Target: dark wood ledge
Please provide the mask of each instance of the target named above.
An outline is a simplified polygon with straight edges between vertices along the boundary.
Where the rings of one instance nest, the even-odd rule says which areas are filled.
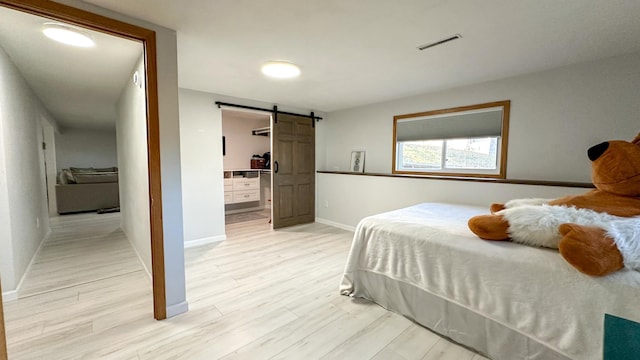
[[[368,176],[385,177],[396,178],[413,178],[420,179],[441,180],[462,181],[483,182],[488,183],[511,184],[532,185],[549,186],[566,187],[589,188],[596,188],[592,183],[570,182],[555,181],[535,180],[511,179],[502,179],[484,178],[437,176],[419,175],[397,174],[375,173],[360,173],[340,171],[317,171],[317,173],[324,174],[336,174],[345,175]]]

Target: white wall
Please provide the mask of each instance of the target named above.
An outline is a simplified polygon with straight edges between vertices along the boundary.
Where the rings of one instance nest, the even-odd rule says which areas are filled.
[[[184,234],[185,246],[192,246],[219,241],[225,239],[224,220],[224,201],[221,197],[223,193],[222,128],[219,109],[214,103],[214,95],[186,89],[179,89],[181,150],[184,223]]]
[[[245,119],[238,117],[232,112],[224,111],[222,119],[222,135],[225,135],[226,150],[223,162],[224,170],[243,169],[249,169],[251,156],[255,154],[262,155],[266,152],[270,151],[270,137],[252,135],[252,129],[261,128],[270,126],[270,115],[265,115],[266,119]]]
[[[147,138],[145,86],[138,87],[132,82],[127,82],[124,87],[116,106],[117,116],[116,128],[118,153],[121,155],[117,164],[119,168],[119,188],[122,229],[140,257],[148,273],[151,269],[151,251],[150,244],[151,234],[149,221],[150,217]],[[136,71],[140,74],[145,73],[142,58],[140,58],[131,74]]]
[[[366,172],[391,173],[392,161],[392,122],[395,115],[510,99],[511,105],[507,173],[507,178],[514,179],[590,182],[590,164],[585,152],[590,146],[609,139],[632,139],[639,131],[640,95],[640,53],[573,65],[548,71],[495,81],[330,113],[318,126],[318,151],[325,152],[318,157],[320,170],[348,170],[350,152],[354,149],[366,149]],[[362,216],[425,201],[454,201],[488,206],[492,202],[518,197],[552,197],[585,189],[562,189],[560,193],[552,188],[537,186],[467,183],[455,181],[374,178],[361,176],[320,174],[318,178],[318,217],[353,227]]]
[[[527,185],[486,183],[429,179],[401,178],[339,174],[317,174],[317,220],[326,223],[347,229],[352,230],[363,217],[425,202],[442,202],[483,206],[488,209],[489,205],[494,202],[503,202],[515,198],[529,198],[533,197],[554,198],[566,195],[583,193],[589,189]]]
[[[17,289],[18,285],[37,249],[49,231],[49,227],[43,156],[41,149],[42,134],[41,119],[51,117],[4,51],[0,48],[0,183],[0,271],[3,289],[7,293]]]
[[[640,91],[639,53],[599,61],[574,65],[553,70],[469,86],[341,111],[330,113],[327,120],[320,122],[319,131],[328,134],[320,148],[325,150],[325,160],[318,167],[323,170],[347,170],[351,150],[357,148],[366,149],[366,172],[390,173],[392,165],[392,122],[395,115],[510,99],[511,105],[507,173],[507,178],[586,182],[590,181],[590,168],[586,153],[587,148],[602,141],[617,138],[631,140],[639,130],[640,102],[637,97]]]
[[[175,31],[147,22],[124,15],[77,0],[57,0],[62,3],[155,31],[157,48],[158,87],[160,139],[163,223],[165,274],[165,281],[167,308],[167,315],[170,317],[189,310],[186,300],[185,282],[182,197],[178,97],[177,64],[177,37]]]
[[[74,167],[93,167],[95,168],[116,166],[117,162],[116,135],[115,129],[111,130],[99,130],[67,128],[55,135],[55,140],[57,171],[65,168]]]

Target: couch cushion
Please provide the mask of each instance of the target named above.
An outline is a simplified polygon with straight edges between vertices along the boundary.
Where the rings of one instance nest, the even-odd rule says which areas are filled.
[[[95,170],[91,167],[87,168],[77,167],[70,167],[69,170],[75,173],[86,172],[94,172]]]
[[[117,172],[118,170],[118,168],[116,167],[108,167],[104,168],[93,168],[93,171],[96,172]]]
[[[61,184],[73,184],[76,182],[72,172],[68,169],[62,169],[58,176],[58,183]]]
[[[73,175],[77,184],[100,183],[107,183],[118,182],[118,172],[81,172],[79,173],[74,173]]]

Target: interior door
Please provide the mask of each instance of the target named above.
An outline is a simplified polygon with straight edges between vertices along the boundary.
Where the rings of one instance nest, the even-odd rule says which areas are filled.
[[[315,129],[314,118],[275,113],[272,131],[272,160],[273,192],[272,196],[273,216],[273,225],[274,229],[315,221]]]
[[[6,342],[6,337],[4,319],[4,315],[2,297],[1,293],[2,295],[1,283],[0,286],[0,360],[6,360],[8,359]]]

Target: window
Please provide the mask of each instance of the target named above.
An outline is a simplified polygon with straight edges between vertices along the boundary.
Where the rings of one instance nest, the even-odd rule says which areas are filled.
[[[438,171],[442,170],[455,171],[472,169],[490,174],[498,172],[498,154],[497,150],[499,137],[486,137],[482,138],[450,139],[398,142],[398,170],[433,170]]]
[[[506,153],[508,122],[509,101],[498,102],[415,114],[402,115],[394,117],[394,160],[393,173],[424,174],[447,176],[465,176],[505,178]]]

